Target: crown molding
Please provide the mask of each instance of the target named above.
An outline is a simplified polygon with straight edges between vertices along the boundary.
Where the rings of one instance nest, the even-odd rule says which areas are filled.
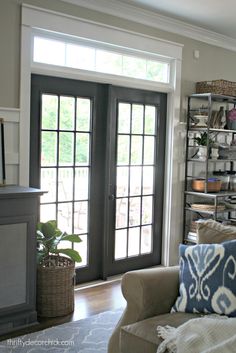
[[[130,4],[126,4],[118,0],[63,0],[63,1],[87,8],[93,10],[118,17],[126,19],[145,25],[149,26],[186,37],[212,45],[233,51],[236,51],[236,39],[193,25],[189,24],[185,22],[161,15],[152,11],[146,10]]]

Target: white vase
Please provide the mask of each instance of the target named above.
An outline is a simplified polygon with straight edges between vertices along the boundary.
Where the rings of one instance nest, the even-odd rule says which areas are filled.
[[[197,155],[200,160],[204,160],[204,162],[207,158],[207,146],[199,146],[199,151],[198,149]]]
[[[211,150],[211,159],[215,159],[214,160],[218,159],[219,155],[219,151],[218,148],[212,147]]]

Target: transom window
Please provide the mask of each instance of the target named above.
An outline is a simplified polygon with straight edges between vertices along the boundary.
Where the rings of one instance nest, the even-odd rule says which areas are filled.
[[[169,84],[170,78],[170,66],[169,62],[160,60],[157,56],[146,53],[133,53],[131,54],[127,48],[112,47],[103,43],[93,42],[89,43],[85,41],[81,43],[71,42],[68,40],[56,39],[48,38],[43,36],[35,35],[34,38],[33,60],[34,62],[60,66],[77,69],[97,72],[151,81]]]

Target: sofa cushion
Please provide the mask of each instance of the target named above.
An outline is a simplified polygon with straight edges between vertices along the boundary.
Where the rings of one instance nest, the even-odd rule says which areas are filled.
[[[167,314],[163,314],[128,325],[121,328],[120,341],[121,353],[156,353],[157,348],[160,343],[163,340],[157,336],[157,325],[163,326],[168,325],[175,327],[177,327],[185,322],[190,319],[195,318],[200,316],[199,314],[181,313],[169,313]]]
[[[198,243],[203,244],[217,243],[221,243],[225,241],[234,240],[236,239],[236,227],[234,226],[227,226],[220,223],[214,220],[209,219],[205,221],[197,222],[197,235]]]
[[[177,299],[172,311],[188,312],[213,313],[235,317],[236,315],[236,240],[232,240],[221,244],[201,244],[193,246],[180,245],[180,295]]]

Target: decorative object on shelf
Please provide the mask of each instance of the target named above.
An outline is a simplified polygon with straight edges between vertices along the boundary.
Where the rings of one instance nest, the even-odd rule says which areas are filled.
[[[193,179],[192,182],[192,188],[194,191],[201,192],[205,192],[205,185],[207,184],[207,192],[219,192],[221,188],[222,181],[216,178],[208,178],[207,183],[205,179]]]
[[[227,191],[229,188],[230,175],[226,172],[228,171],[224,171],[218,170],[220,171],[213,171],[213,176],[217,178],[222,181],[221,186],[221,191]]]
[[[207,142],[209,145],[213,144],[214,141],[209,137],[207,132],[206,131],[202,133],[201,132],[200,136],[194,138],[194,139],[200,147],[201,146],[207,146]]]
[[[236,160],[236,146],[231,146],[224,144],[220,144],[219,147],[219,158],[222,159],[227,159]]]
[[[4,138],[4,119],[2,118],[0,118],[0,186],[6,185],[5,184],[6,180],[5,165],[5,155]]]
[[[226,207],[225,206],[224,204],[218,204],[217,206],[213,204],[207,203],[195,203],[191,205],[192,210],[205,211],[215,212],[213,211],[217,210],[217,212],[224,211]]]
[[[207,122],[208,116],[206,115],[194,115],[194,118],[197,119],[197,124],[196,122],[195,127],[199,127],[202,128],[207,127]]]
[[[211,151],[210,158],[214,160],[218,159],[219,157],[219,148],[217,147],[211,147]]]
[[[44,223],[38,223],[37,228],[38,259],[37,276],[37,307],[38,315],[44,317],[53,317],[66,315],[74,311],[74,282],[75,262],[81,262],[81,258],[79,254],[76,250],[69,248],[68,249],[58,248],[58,246],[62,241],[77,242],[75,243],[81,242],[80,236],[73,234],[69,235],[57,228],[57,224],[55,220],[52,220]],[[62,254],[66,255],[67,257],[60,255]]]
[[[225,127],[226,121],[225,115],[225,111],[223,106],[221,106],[219,110],[212,110],[211,116],[209,122],[210,129],[211,128],[220,129]]]
[[[227,128],[231,130],[236,130],[236,109],[234,108],[232,109],[228,112],[226,120],[227,122]]]
[[[198,152],[197,153],[198,159],[205,161],[207,158],[207,146],[199,146]]]
[[[213,142],[213,140],[209,137],[207,132],[204,132],[199,135],[201,136],[195,137],[194,136],[194,141],[199,145],[199,149],[197,154],[198,158],[202,160],[206,160],[208,151],[207,149],[207,145],[210,146]]]
[[[236,191],[236,175],[234,174],[235,175],[231,175],[230,180],[230,190],[232,191]]]
[[[236,209],[236,197],[234,196],[229,196],[231,197],[227,197],[224,202],[227,208],[232,209]]]
[[[196,93],[209,93],[221,95],[232,96],[236,96],[236,82],[226,81],[228,80],[218,79],[220,80],[205,81],[197,82],[196,85]]]

